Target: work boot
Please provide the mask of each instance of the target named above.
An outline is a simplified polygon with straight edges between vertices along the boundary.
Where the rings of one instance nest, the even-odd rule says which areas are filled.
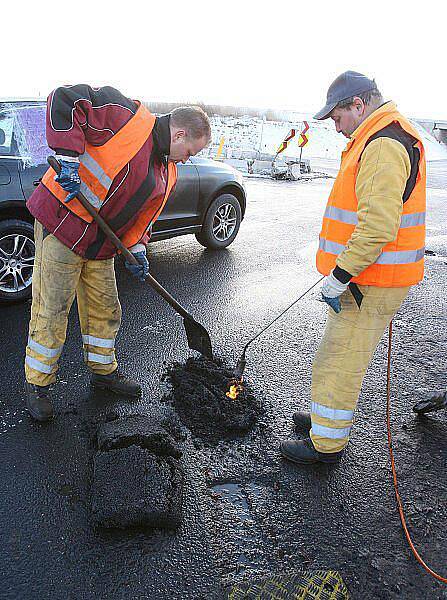
[[[54,416],[53,407],[49,394],[49,386],[40,386],[26,382],[25,381],[26,404],[28,411],[35,420],[42,422],[51,420]]]
[[[311,428],[311,417],[310,412],[306,411],[297,411],[293,413],[292,418],[295,426],[301,430],[308,432]]]
[[[133,397],[137,397],[141,395],[141,385],[126,376],[117,369],[109,375],[103,375],[92,373],[91,378],[91,385],[96,388],[107,390],[115,394]]]
[[[329,463],[334,463],[339,460],[343,452],[325,453],[318,452],[314,447],[310,438],[306,438],[300,441],[290,440],[285,440],[281,442],[280,447],[281,454],[287,459],[293,462],[300,464]]]

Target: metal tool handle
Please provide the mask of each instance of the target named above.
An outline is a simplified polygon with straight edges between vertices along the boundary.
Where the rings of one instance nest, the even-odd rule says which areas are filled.
[[[82,192],[78,192],[76,197],[81,204],[92,217],[99,227],[121,253],[127,262],[136,265],[140,264],[133,254],[127,248],[116,235],[114,232],[89,202]],[[148,274],[145,279],[157,293],[167,301],[175,311],[179,313],[182,317],[193,320],[193,318],[183,306],[179,304],[176,300],[155,278]],[[61,170],[60,164],[54,156],[50,156],[47,160],[49,164],[58,175]]]

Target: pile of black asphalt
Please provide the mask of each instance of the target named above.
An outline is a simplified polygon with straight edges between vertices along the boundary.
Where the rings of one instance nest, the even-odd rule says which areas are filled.
[[[202,356],[198,358],[192,357],[183,364],[176,362],[169,366],[164,377],[172,386],[171,391],[164,397],[164,401],[171,404],[175,409],[184,425],[191,431],[193,435],[210,441],[241,436],[250,431],[263,413],[262,403],[257,399],[245,381],[236,399],[226,396],[231,384],[236,382],[234,371],[225,365],[223,360],[216,358],[212,361]]]
[[[145,415],[132,415],[107,422],[100,426],[97,436],[97,445],[98,449],[93,458],[93,478],[91,494],[91,504],[93,521],[98,528],[118,528],[139,527],[176,529],[180,524],[182,515],[183,471],[180,460],[182,453],[176,441],[164,425],[155,423]]]

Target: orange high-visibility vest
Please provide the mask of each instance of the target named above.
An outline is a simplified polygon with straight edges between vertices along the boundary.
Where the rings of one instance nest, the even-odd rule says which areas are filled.
[[[398,112],[394,103],[388,102],[370,115],[357,129],[342,155],[340,169],[330,194],[323,220],[316,260],[318,272],[328,276],[336,264],[336,258],[345,248],[357,224],[357,216],[358,202],[355,191],[356,180],[361,156],[368,141],[373,135],[395,121],[408,133],[418,140],[416,145],[420,153],[419,167],[415,186],[408,199],[404,203],[400,226],[395,240],[385,245],[376,262],[368,267],[351,281],[363,285],[372,285],[380,287],[402,287],[416,284],[422,280],[424,271],[426,189],[426,176],[425,153],[420,135],[406,118]]]
[[[79,156],[80,163],[79,172],[81,180],[81,191],[94,208],[99,211],[105,199],[114,179],[118,174],[140,150],[151,134],[155,123],[155,117],[140,103],[136,113],[108,142],[101,146],[96,146],[86,143],[84,153]],[[168,184],[161,204],[147,206],[139,213],[137,222],[121,238],[125,245],[130,246],[139,241],[148,227],[160,214],[176,181],[177,171],[174,163],[168,162]],[[56,172],[50,167],[42,178],[42,183],[59,201],[63,202],[68,194],[54,179]],[[86,222],[91,223],[93,219],[76,198],[63,205]]]

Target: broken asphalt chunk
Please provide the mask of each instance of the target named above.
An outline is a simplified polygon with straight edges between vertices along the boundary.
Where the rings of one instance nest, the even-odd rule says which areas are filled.
[[[104,451],[121,448],[122,449],[134,445],[148,450],[158,456],[170,456],[174,458],[180,458],[182,453],[179,447],[171,435],[161,425],[153,423],[152,419],[143,415],[134,415],[132,416],[120,418],[106,423],[101,426],[97,434],[98,446],[99,450]]]
[[[160,457],[156,456],[146,449],[134,446],[97,453],[94,458],[94,473],[92,489],[92,515],[95,525],[106,528],[124,528],[138,526],[175,529],[180,525],[182,512],[183,471],[179,462],[170,456]]]

